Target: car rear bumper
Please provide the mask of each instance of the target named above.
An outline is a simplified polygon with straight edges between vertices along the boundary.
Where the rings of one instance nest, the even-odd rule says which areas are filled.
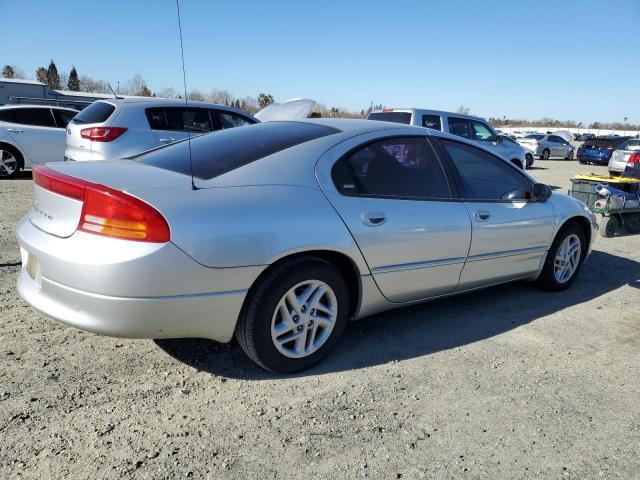
[[[41,231],[26,218],[18,224],[17,235],[21,250],[22,266],[17,285],[19,293],[27,303],[46,315],[63,323],[92,332],[111,336],[135,338],[160,338],[203,337],[226,343],[232,338],[246,293],[265,266],[215,269],[203,266],[192,259],[170,242],[165,244],[147,244],[103,237],[78,232],[67,238],[59,238]]]

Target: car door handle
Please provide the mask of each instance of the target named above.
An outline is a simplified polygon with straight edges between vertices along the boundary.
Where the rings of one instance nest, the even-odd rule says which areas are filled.
[[[474,212],[474,217],[475,217],[477,221],[479,221],[483,222],[489,220],[490,216],[490,212],[482,210],[484,211],[478,211]]]
[[[10,132],[17,133],[23,133],[23,130],[21,129],[8,128],[7,130]]]
[[[171,143],[175,141],[175,139],[173,138],[161,138],[159,141],[163,143]]]
[[[386,215],[382,212],[377,211],[375,212],[366,212],[361,215],[361,219],[364,224],[368,226],[376,226],[381,225],[385,223],[387,219]]]

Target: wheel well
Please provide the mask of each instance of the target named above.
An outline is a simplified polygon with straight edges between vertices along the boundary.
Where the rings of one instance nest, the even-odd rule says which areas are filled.
[[[587,245],[589,245],[591,241],[591,226],[590,221],[586,218],[581,216],[577,216],[569,219],[563,224],[561,228],[570,223],[574,223],[578,225],[582,230],[584,234]],[[586,254],[586,249],[585,252]]]
[[[24,157],[22,153],[16,146],[9,143],[0,141],[0,149],[9,149],[16,152],[17,154],[17,158],[19,165],[19,169],[25,168],[24,167]]]
[[[349,318],[356,314],[359,303],[361,291],[360,280],[358,269],[353,261],[346,255],[338,252],[326,250],[312,250],[289,255],[279,259],[263,271],[254,282],[249,290],[246,298],[244,304],[247,305],[252,293],[260,283],[272,270],[289,261],[303,257],[318,258],[323,260],[331,264],[337,269],[344,279],[349,293]]]

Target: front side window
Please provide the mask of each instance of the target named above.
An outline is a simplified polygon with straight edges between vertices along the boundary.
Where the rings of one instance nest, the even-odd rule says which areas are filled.
[[[436,115],[422,115],[422,127],[429,128],[441,131],[442,129],[441,120],[440,116]]]
[[[463,186],[465,199],[474,200],[505,201],[526,200],[531,198],[531,185],[527,178],[520,174],[508,163],[479,148],[458,142],[442,139],[441,141],[452,160],[454,165],[460,176]]]
[[[248,125],[254,123],[247,118],[241,115],[231,112],[221,111],[217,112],[221,122],[222,128],[231,128]]]
[[[71,120],[78,112],[67,111],[69,110],[52,109],[53,114],[56,122],[56,126],[59,128],[66,128],[67,125]]]
[[[49,108],[20,108],[15,110],[15,123],[35,126],[48,127],[55,127],[55,121]]]
[[[451,134],[459,136],[464,138],[471,139],[471,131],[470,124],[469,120],[461,118],[453,117],[448,118],[449,131]]]
[[[337,189],[343,195],[364,196],[381,196],[385,197],[451,199],[451,194],[446,177],[441,165],[432,148],[424,137],[410,137],[389,139],[372,143],[349,154],[338,161],[333,167],[332,176]]]
[[[487,141],[493,142],[497,140],[495,135],[487,125],[481,122],[477,121],[472,121],[474,137],[476,140]]]
[[[564,140],[557,136],[549,136],[548,139],[550,142],[557,143],[564,143]]]

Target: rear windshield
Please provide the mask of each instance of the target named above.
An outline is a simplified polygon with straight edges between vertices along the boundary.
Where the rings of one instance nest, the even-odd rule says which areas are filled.
[[[538,140],[542,139],[545,135],[539,134],[529,134],[531,135],[527,135],[525,138],[535,139]]]
[[[96,101],[84,109],[72,119],[72,123],[84,124],[91,123],[101,123],[107,120],[115,110],[115,106],[106,102]]]
[[[626,137],[615,137],[613,138],[600,138],[590,139],[584,142],[583,147],[607,147],[612,146],[616,147],[624,142],[629,139]]]
[[[191,152],[194,177],[204,180],[208,180],[285,149],[325,136],[340,132],[337,129],[318,124],[291,122],[268,122],[237,128],[228,129],[204,135],[191,139]],[[190,174],[189,145],[187,141],[183,141],[139,156],[137,160],[142,163],[188,175]]]
[[[404,124],[410,124],[411,120],[411,112],[375,112],[368,115],[367,119],[372,120],[376,120],[385,121]]]

